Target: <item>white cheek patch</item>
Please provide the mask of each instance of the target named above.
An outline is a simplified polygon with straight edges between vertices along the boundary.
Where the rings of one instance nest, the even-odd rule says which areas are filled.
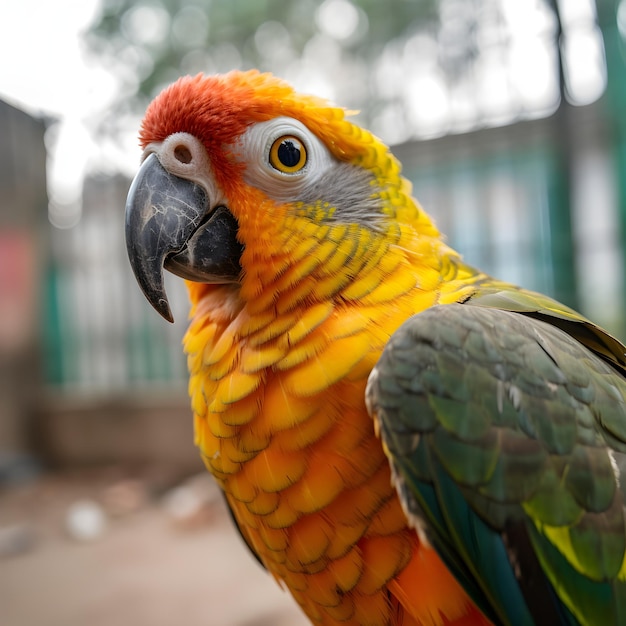
[[[297,120],[286,117],[280,117],[269,121],[258,123],[250,127],[241,137],[237,144],[231,147],[231,154],[237,161],[245,164],[244,180],[249,184],[261,190],[270,197],[279,202],[290,202],[298,200],[309,187],[320,181],[331,168],[340,162],[332,155],[321,141],[303,124]],[[270,162],[269,157],[271,147],[276,140],[284,136],[293,136],[302,142],[307,154],[307,161],[303,169],[295,173],[283,173],[273,167]]]

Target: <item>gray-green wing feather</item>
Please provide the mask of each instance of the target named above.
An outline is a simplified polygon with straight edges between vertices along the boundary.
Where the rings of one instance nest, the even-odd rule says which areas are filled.
[[[476,602],[493,621],[506,624],[558,623],[609,624],[626,623],[626,547],[624,514],[626,474],[626,382],[621,374],[624,346],[566,309],[534,311],[523,300],[524,314],[491,308],[502,299],[498,295],[493,302],[438,306],[409,319],[391,339],[371,377],[366,399],[377,422],[396,477],[398,489],[408,515],[428,529],[433,545]],[[592,337],[590,350],[563,330],[561,322],[580,326],[583,338]],[[558,324],[547,324],[542,319],[560,319]]]

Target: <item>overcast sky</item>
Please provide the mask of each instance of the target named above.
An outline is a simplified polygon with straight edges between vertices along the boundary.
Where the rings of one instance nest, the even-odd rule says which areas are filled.
[[[71,202],[79,194],[85,169],[95,158],[101,158],[100,149],[94,143],[88,131],[90,121],[111,102],[116,90],[115,78],[96,60],[89,59],[81,38],[97,15],[99,0],[21,0],[5,4],[0,16],[0,58],[4,59],[0,67],[0,98],[33,115],[57,118],[60,123],[54,126],[47,141],[54,153],[48,164],[48,176],[52,200],[62,203]],[[129,161],[138,159],[138,154],[131,150],[128,156]]]

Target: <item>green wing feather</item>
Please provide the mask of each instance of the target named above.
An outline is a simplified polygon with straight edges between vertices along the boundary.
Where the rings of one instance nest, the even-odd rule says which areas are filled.
[[[623,345],[574,312],[545,297],[527,292],[495,288],[481,292],[467,303],[434,307],[410,319],[394,334],[369,380],[366,402],[378,423],[407,515],[426,527],[433,545],[485,614],[498,624],[626,624],[626,530],[623,507],[626,502],[626,365]]]
[[[513,288],[505,283],[496,282],[482,287],[466,302],[473,305],[521,313],[544,321],[561,329],[601,357],[606,360],[614,367],[626,375],[626,347],[618,340],[596,325],[572,309],[542,294],[518,288]]]

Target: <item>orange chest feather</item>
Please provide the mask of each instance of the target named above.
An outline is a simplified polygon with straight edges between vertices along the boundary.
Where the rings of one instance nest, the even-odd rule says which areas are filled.
[[[433,553],[420,546],[414,531],[409,528],[391,483],[389,466],[364,405],[365,381],[391,331],[409,314],[398,307],[368,311],[346,309],[339,312],[324,302],[298,315],[287,312],[281,316],[248,316],[244,309],[226,324],[213,317],[197,315],[185,340],[191,374],[190,391],[195,418],[196,441],[206,464],[223,489],[244,536],[274,576],[283,582],[311,619],[321,624],[436,624],[467,615],[470,603]],[[417,572],[424,582],[434,579],[414,563],[425,558],[426,551],[442,572],[435,594],[427,591],[417,606],[403,587],[411,587]],[[409,613],[422,615],[423,621],[417,622]]]

